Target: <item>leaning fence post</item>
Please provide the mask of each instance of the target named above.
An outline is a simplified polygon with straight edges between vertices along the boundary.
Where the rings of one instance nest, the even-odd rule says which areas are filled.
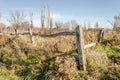
[[[79,62],[80,70],[84,70],[85,72],[86,68],[86,61],[85,57],[84,44],[84,39],[83,32],[83,28],[79,26],[77,26],[76,29],[76,39],[78,51],[79,57]]]
[[[104,29],[101,29],[98,35],[98,42],[99,42],[103,41],[104,35]]]

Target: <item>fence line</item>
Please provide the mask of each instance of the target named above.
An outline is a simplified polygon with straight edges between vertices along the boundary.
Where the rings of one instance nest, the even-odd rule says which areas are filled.
[[[96,45],[96,43],[92,43],[90,44],[84,45],[84,36],[83,31],[84,33],[82,26],[78,25],[76,28],[75,32],[62,32],[54,34],[46,35],[39,35],[42,37],[54,37],[59,36],[70,35],[74,35],[75,36],[76,34],[76,40],[77,48],[79,56],[79,66],[80,70],[82,70],[86,71],[86,64],[85,49],[87,49],[88,48]],[[104,36],[104,29],[100,30],[100,31],[98,35],[98,42],[101,42],[103,40]],[[31,31],[28,32],[24,33],[21,33],[21,35],[29,34],[28,35],[30,34],[31,40],[32,44],[33,42],[32,35],[34,36],[39,34],[35,33],[32,34]],[[8,33],[6,34],[14,35],[16,34]],[[0,35],[3,35],[3,33],[0,33]]]

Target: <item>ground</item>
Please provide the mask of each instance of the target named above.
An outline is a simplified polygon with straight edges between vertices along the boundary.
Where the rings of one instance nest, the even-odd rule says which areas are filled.
[[[114,32],[112,33],[108,33],[104,39],[101,43],[97,43],[97,45],[86,50],[85,52],[87,64],[87,71],[83,71],[79,70],[78,59],[78,57],[76,45],[76,37],[74,36],[64,36],[48,37],[34,36],[34,40],[35,42],[34,44],[30,43],[29,35],[19,35],[18,37],[14,37],[14,35],[10,35],[6,34],[0,36],[0,79],[5,80],[54,80],[103,80],[119,80],[120,76],[120,38],[119,40],[120,34],[118,33]],[[85,44],[98,41],[97,40],[97,36],[98,35],[93,32],[88,31],[85,35]],[[107,36],[111,34],[113,35],[111,36]]]

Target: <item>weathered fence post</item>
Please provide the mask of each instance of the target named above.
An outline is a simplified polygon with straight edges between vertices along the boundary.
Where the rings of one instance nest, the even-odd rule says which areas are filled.
[[[98,42],[99,42],[103,41],[104,35],[104,29],[101,29],[98,35]]]
[[[76,29],[76,39],[78,51],[79,57],[79,62],[80,70],[84,70],[85,72],[86,68],[86,61],[84,47],[84,39],[83,32],[83,28],[79,26],[77,26]]]

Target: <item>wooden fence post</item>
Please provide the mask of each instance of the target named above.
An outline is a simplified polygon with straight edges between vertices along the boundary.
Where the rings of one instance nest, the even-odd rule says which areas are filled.
[[[104,35],[104,29],[101,29],[98,35],[98,42],[99,42],[103,41]]]
[[[78,51],[79,57],[79,62],[80,70],[82,70],[86,71],[86,60],[85,56],[84,43],[84,39],[83,32],[83,28],[79,26],[77,26],[76,29],[76,39]]]

